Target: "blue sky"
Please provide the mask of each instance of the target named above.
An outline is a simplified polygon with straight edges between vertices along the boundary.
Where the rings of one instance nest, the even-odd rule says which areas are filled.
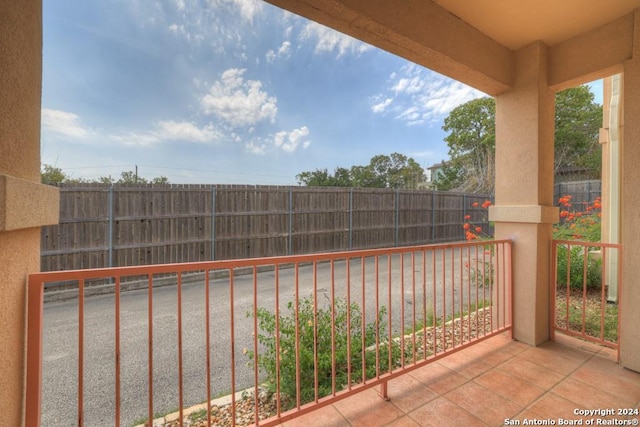
[[[413,158],[425,168],[448,157],[441,125],[453,107],[485,94],[366,44],[257,0],[59,0],[43,2],[43,31],[42,162],[60,167],[73,178],[119,177],[120,172],[138,168],[139,174],[147,178],[164,175],[173,183],[252,184],[296,185],[295,175],[303,171],[367,164],[373,155],[399,152]]]

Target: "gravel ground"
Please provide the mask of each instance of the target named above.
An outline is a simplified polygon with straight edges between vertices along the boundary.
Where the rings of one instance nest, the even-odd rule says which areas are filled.
[[[416,349],[416,359],[424,359],[424,340],[426,336],[426,347],[429,354],[433,353],[434,343],[434,336],[438,352],[448,349],[481,335],[489,333],[491,328],[491,314],[488,308],[448,323],[444,327],[430,327],[415,334],[405,335],[404,339],[405,353],[405,363],[409,364],[413,359],[413,343],[415,337]],[[254,413],[255,401],[253,393],[247,393],[236,401],[235,406],[236,426],[242,426],[252,425],[255,417]],[[232,404],[211,405],[211,426],[232,426]],[[207,427],[206,415],[206,408],[201,405],[184,411],[183,426],[188,427]],[[259,391],[259,417],[262,420],[277,414],[276,401],[273,394]],[[154,420],[153,427],[177,427],[181,424],[176,413]]]

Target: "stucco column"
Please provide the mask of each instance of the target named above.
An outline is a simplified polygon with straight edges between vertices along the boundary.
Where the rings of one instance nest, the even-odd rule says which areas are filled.
[[[40,271],[40,226],[56,222],[58,215],[58,203],[57,189],[40,184],[40,120],[42,45],[41,14],[41,0],[20,1],[0,0],[0,15],[2,23],[0,27],[0,302],[0,401],[2,405],[2,425],[18,426],[22,424],[24,392],[25,364],[25,351],[26,281],[28,273]]]
[[[554,120],[555,96],[547,84],[548,50],[543,43],[535,43],[516,52],[516,79],[514,87],[509,91],[496,97],[496,182],[495,189],[496,205],[491,207],[489,213],[490,220],[495,222],[495,235],[497,239],[513,239],[513,312],[514,338],[531,345],[537,345],[549,339],[549,296],[550,244],[553,223],[558,220],[558,209],[553,207]]]
[[[633,58],[624,63],[623,86],[623,117],[621,155],[622,168],[621,173],[621,226],[620,240],[623,246],[623,265],[622,290],[619,290],[619,296],[621,315],[621,364],[630,369],[640,372],[640,261],[640,202],[640,40],[640,12],[636,10]]]

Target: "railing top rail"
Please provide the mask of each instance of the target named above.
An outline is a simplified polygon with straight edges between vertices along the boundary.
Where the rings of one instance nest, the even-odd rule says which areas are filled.
[[[569,240],[552,240],[552,245],[556,246],[559,245],[585,246],[596,247],[601,247],[619,249],[623,248],[622,244],[609,243],[601,242],[579,241]]]
[[[467,242],[469,241],[399,247],[320,253],[256,258],[181,263],[105,268],[34,273],[29,275],[30,283],[70,280],[91,279],[120,276],[146,276],[154,274],[173,273],[179,273],[209,270],[267,266],[286,264],[338,260],[422,251],[451,249],[456,248],[503,244],[513,244],[510,239],[502,240],[486,240]]]

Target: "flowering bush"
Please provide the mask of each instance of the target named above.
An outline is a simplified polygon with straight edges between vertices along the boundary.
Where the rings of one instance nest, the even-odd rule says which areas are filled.
[[[485,254],[483,260],[478,260],[475,264],[472,260],[465,262],[465,267],[470,273],[469,277],[472,283],[476,283],[480,286],[490,286],[493,282],[493,264],[491,260],[493,255],[493,247],[488,244],[485,248]],[[471,222],[472,216],[467,214],[464,218],[463,228],[465,232],[465,238],[467,241],[482,240],[488,240],[492,238],[490,234],[485,232],[482,227],[476,223]],[[492,203],[490,200],[485,200],[482,204],[475,202],[470,206],[473,208],[481,208],[487,210]],[[483,222],[486,221],[487,215],[483,214]]]
[[[560,222],[554,226],[553,238],[557,240],[578,240],[592,242],[598,242],[601,238],[601,200],[599,196],[591,203],[585,203],[584,211],[576,211],[571,201],[573,196],[567,195],[559,198],[558,203],[560,207]],[[557,252],[557,267],[558,285],[564,287],[568,285],[571,289],[581,290],[584,284],[589,289],[599,289],[601,285],[601,260],[596,257],[589,256],[589,247],[587,251],[586,270],[587,274],[586,281],[584,280],[585,262],[585,251],[583,247],[573,247],[569,250],[567,246],[559,245]]]
[[[553,234],[553,238],[557,240],[579,240],[596,242],[601,240],[601,228],[600,224],[601,212],[601,201],[600,197],[596,198],[592,203],[585,203],[585,207],[584,211],[576,211],[573,207],[571,200],[573,196],[567,195],[559,198],[558,202],[560,207],[560,217],[561,221],[554,227]]]
[[[489,234],[485,232],[481,226],[471,222],[471,215],[465,215],[464,218],[463,228],[465,232],[465,238],[467,241],[480,240],[486,240],[492,238]],[[486,210],[493,203],[489,200],[485,200],[481,205],[477,202],[472,203],[471,208],[477,208],[480,206]],[[486,215],[484,218],[486,219]]]

